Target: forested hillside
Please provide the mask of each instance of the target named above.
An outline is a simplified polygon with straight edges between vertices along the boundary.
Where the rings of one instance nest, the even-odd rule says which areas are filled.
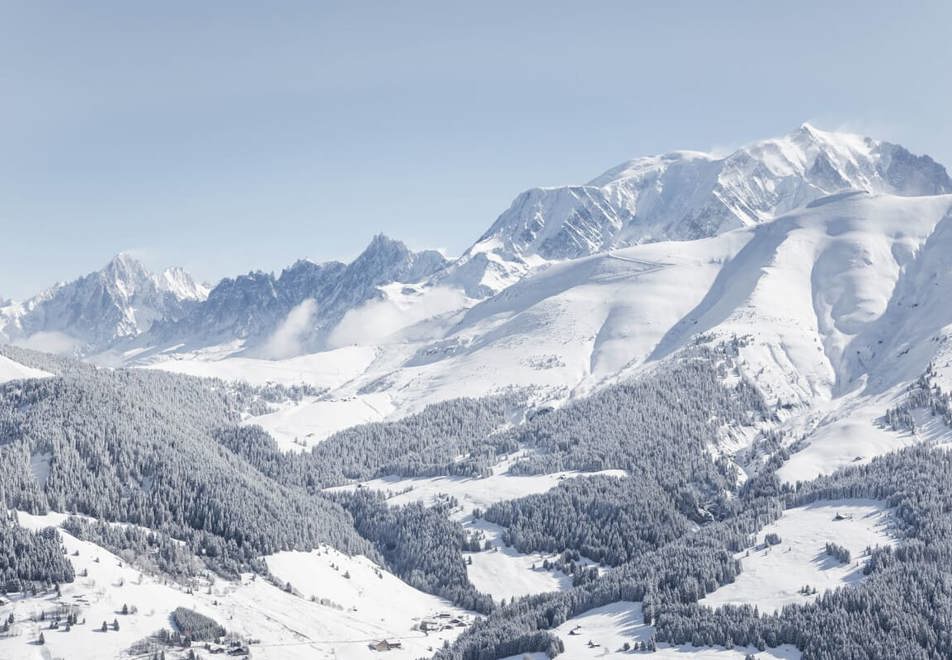
[[[11,382],[0,386],[0,468],[7,506],[37,513],[50,510],[79,513],[106,520],[128,522],[160,531],[187,542],[194,552],[209,559],[218,569],[229,572],[254,564],[259,556],[284,549],[313,547],[324,541],[349,552],[374,552],[354,530],[349,515],[338,505],[317,495],[310,495],[265,478],[244,460],[215,441],[215,430],[238,422],[238,402],[225,391],[196,378],[138,370],[104,370],[78,366],[55,378]]]
[[[458,400],[437,404],[397,422],[371,424],[339,433],[306,453],[283,453],[261,427],[239,423],[252,409],[300,396],[290,389],[262,390],[161,372],[99,369],[64,359],[11,351],[17,359],[55,375],[0,384],[0,475],[6,507],[36,513],[51,510],[81,514],[64,522],[66,532],[111,550],[149,571],[185,580],[209,568],[226,577],[248,569],[268,575],[261,557],[285,550],[309,550],[323,544],[376,559],[412,586],[486,615],[435,656],[440,660],[486,660],[527,652],[560,653],[564,642],[549,631],[581,613],[620,601],[640,602],[658,643],[760,648],[794,645],[808,658],[861,657],[944,657],[952,653],[952,628],[941,613],[952,604],[952,581],[946,568],[952,561],[952,456],[921,445],[797,485],[782,484],[773,471],[791,456],[761,395],[736,371],[737,339],[722,343],[701,342],[657,370],[556,410],[539,410],[514,427],[504,399]],[[741,575],[738,553],[752,546],[755,533],[790,508],[835,498],[873,498],[893,510],[899,546],[873,548],[862,558],[864,581],[770,615],[748,606],[706,607],[697,601]],[[546,492],[499,501],[472,516],[500,526],[502,543],[521,553],[557,553],[602,564],[602,571],[571,568],[574,588],[500,603],[471,584],[465,557],[482,546],[461,524],[454,498],[395,506],[383,494],[363,490],[327,492],[329,487],[381,477],[480,479],[504,459],[512,477],[614,468],[620,475],[568,479]],[[42,589],[75,579],[55,530],[27,532],[10,516],[0,531],[0,562],[5,590]],[[944,399],[932,367],[882,419],[902,431],[919,414],[947,423]],[[731,457],[713,452],[727,432],[760,429],[761,468],[744,481]],[[831,537],[825,553],[848,562],[854,558]]]
[[[74,575],[73,567],[64,556],[57,532],[52,527],[38,532],[32,532],[19,526],[15,517],[4,512],[0,518],[0,589],[4,592],[14,592],[46,588],[57,583],[73,581]]]
[[[487,659],[534,651],[558,652],[562,642],[544,633],[579,613],[617,601],[643,601],[646,621],[654,623],[658,641],[699,646],[754,646],[760,649],[793,643],[808,658],[937,658],[952,655],[952,627],[943,613],[952,607],[952,577],[948,568],[952,552],[952,496],[948,487],[952,474],[952,455],[920,446],[876,459],[869,465],[845,469],[833,475],[791,487],[781,487],[772,475],[746,486],[731,504],[731,513],[721,521],[701,526],[697,531],[660,545],[657,551],[645,552],[568,593],[533,596],[498,610],[466,632],[452,648],[437,653],[438,659]],[[788,507],[802,506],[822,499],[866,497],[884,500],[898,516],[901,544],[896,548],[873,548],[863,571],[867,579],[856,586],[825,593],[813,603],[788,607],[771,616],[751,606],[711,609],[697,604],[698,599],[735,579],[740,566],[733,553],[752,544],[751,535]]]

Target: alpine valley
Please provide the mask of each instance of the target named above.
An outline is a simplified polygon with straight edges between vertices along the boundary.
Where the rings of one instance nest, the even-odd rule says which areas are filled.
[[[439,660],[574,658],[947,658],[952,656],[952,314],[952,182],[944,166],[895,144],[807,125],[727,154],[680,151],[625,162],[581,185],[527,190],[457,259],[378,235],[352,263],[298,261],[277,274],[254,271],[207,286],[177,268],[154,274],[124,253],[99,270],[0,308],[0,493],[6,508],[0,540],[0,658],[205,658],[220,653],[257,658],[435,658]]]

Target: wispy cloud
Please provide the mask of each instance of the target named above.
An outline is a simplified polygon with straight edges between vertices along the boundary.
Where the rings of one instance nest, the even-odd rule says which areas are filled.
[[[294,357],[303,351],[303,344],[308,331],[313,325],[313,321],[318,307],[316,302],[312,299],[307,299],[291,310],[286,318],[265,343],[261,350],[261,357],[274,360]]]
[[[462,292],[444,287],[439,287],[428,290],[420,296],[411,300],[404,300],[399,303],[389,299],[371,301],[347,313],[331,333],[328,342],[333,348],[349,345],[376,345],[394,336],[398,332],[424,320],[461,308],[465,303],[465,297]]]

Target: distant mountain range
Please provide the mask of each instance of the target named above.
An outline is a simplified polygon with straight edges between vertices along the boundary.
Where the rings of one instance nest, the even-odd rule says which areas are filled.
[[[177,268],[153,275],[128,255],[119,255],[101,270],[0,309],[0,341],[86,356],[107,364],[163,362],[171,357],[218,360],[230,356],[282,359],[353,345],[375,348],[378,358],[353,374],[352,393],[383,393],[414,405],[460,393],[486,394],[496,381],[537,386],[565,393],[582,392],[675,349],[701,330],[720,330],[746,317],[758,319],[757,333],[774,332],[773,351],[793,327],[808,328],[821,364],[806,367],[794,353],[776,364],[793,379],[784,385],[788,395],[801,400],[843,388],[885,357],[874,346],[901,348],[902,341],[939,322],[919,320],[927,305],[899,310],[901,290],[907,298],[945,289],[946,213],[952,181],[943,166],[900,146],[850,134],[826,132],[806,124],[787,135],[754,143],[727,155],[682,151],[624,162],[583,185],[525,191],[462,256],[451,261],[436,251],[413,252],[400,242],[378,234],[352,263],[298,261],[277,274],[257,271],[224,280],[208,289]],[[761,291],[786,268],[797,273],[773,292]],[[450,374],[469,374],[464,386],[445,386]],[[789,307],[802,295],[803,312],[791,317]]]
[[[38,346],[61,352],[88,352],[109,346],[116,342],[139,336],[149,331],[156,322],[182,318],[189,307],[205,299],[208,294],[207,288],[197,283],[181,269],[171,268],[157,275],[147,271],[138,261],[126,254],[120,254],[100,270],[68,283],[58,284],[21,304],[7,303],[2,309],[0,332],[7,341],[32,341]]]
[[[118,346],[129,349],[177,344],[191,347],[234,341],[251,346],[269,336],[297,305],[312,300],[320,314],[315,314],[312,336],[316,349],[320,339],[348,310],[381,295],[377,287],[396,282],[419,283],[446,266],[447,260],[437,251],[412,252],[402,243],[378,234],[353,263],[298,261],[277,275],[257,271],[223,280],[211,288],[196,283],[187,273],[175,267],[156,276],[127,254],[120,254],[100,270],[69,283],[57,285],[21,304],[8,303],[1,309],[0,338],[38,348],[89,356]]]

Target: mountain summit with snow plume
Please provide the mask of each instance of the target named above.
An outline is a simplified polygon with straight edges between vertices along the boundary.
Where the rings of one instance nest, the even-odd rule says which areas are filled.
[[[474,295],[484,295],[501,289],[541,262],[570,259],[647,242],[698,240],[741,227],[761,224],[822,197],[852,189],[905,196],[933,195],[952,192],[952,182],[945,168],[927,156],[916,156],[901,146],[848,133],[826,132],[806,124],[784,137],[758,141],[725,156],[695,151],[675,151],[663,155],[639,158],[620,164],[583,185],[531,189],[521,193],[480,239],[465,253],[453,270]]]

